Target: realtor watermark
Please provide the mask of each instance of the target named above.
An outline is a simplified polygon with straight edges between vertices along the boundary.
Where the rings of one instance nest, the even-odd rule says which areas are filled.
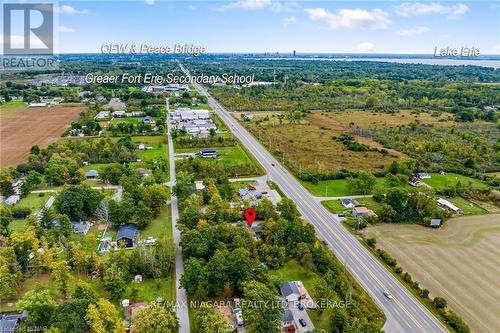
[[[53,3],[2,3],[3,16],[2,14],[3,21],[2,25],[3,49],[1,65],[1,70],[35,70],[54,69],[59,64],[54,54],[55,11]]]

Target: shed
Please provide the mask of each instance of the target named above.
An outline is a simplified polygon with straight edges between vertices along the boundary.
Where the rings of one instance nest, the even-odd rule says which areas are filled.
[[[359,206],[359,202],[353,199],[340,199],[341,204],[346,208],[353,208],[357,206]]]
[[[78,222],[72,222],[71,225],[74,233],[78,234],[85,235],[87,234],[91,226],[89,222],[85,221],[82,221]]]
[[[89,179],[94,179],[98,178],[99,174],[97,170],[92,170],[94,169],[87,171],[86,174],[86,178]]]
[[[6,205],[11,206],[12,206],[16,204],[20,201],[20,196],[18,195],[11,195],[4,201]]]
[[[436,228],[440,227],[441,223],[441,219],[431,219],[430,224],[431,227],[435,227]]]
[[[135,247],[136,241],[139,234],[139,232],[138,228],[136,224],[129,223],[129,224],[122,225],[118,230],[117,235],[117,242],[122,242],[124,243],[126,248],[130,248]]]

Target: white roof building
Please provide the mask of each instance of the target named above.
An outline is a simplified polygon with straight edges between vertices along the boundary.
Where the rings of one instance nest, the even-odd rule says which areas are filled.
[[[437,201],[438,206],[439,206],[444,209],[448,209],[452,211],[457,214],[461,214],[462,210],[449,201],[445,199],[441,198],[440,197]]]

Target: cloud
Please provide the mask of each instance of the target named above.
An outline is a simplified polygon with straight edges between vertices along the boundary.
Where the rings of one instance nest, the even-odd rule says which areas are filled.
[[[443,5],[439,3],[421,3],[418,2],[414,3],[403,3],[394,7],[396,14],[403,17],[420,16],[433,14],[437,14],[446,15],[450,19],[455,19],[469,11],[469,7],[463,3],[448,5]]]
[[[500,55],[500,44],[495,46],[491,49],[490,54]]]
[[[418,27],[407,29],[403,29],[396,32],[397,35],[402,36],[413,36],[418,35],[429,32],[430,30],[430,28],[424,26],[420,26]]]
[[[55,7],[54,8],[54,9],[56,13],[72,15],[81,14],[88,14],[88,9],[78,10],[71,6],[67,5],[61,5],[63,6]]]
[[[193,11],[197,10],[197,7],[193,5],[189,5],[188,8],[188,9]]]
[[[156,0],[144,0],[145,3],[149,5],[154,5],[155,1]]]
[[[370,11],[359,9],[342,9],[338,10],[337,14],[328,11],[323,8],[310,8],[305,10],[311,20],[325,22],[332,29],[351,29],[360,28],[383,29],[387,28],[391,22],[388,17],[388,14],[379,8]]]
[[[361,52],[370,52],[374,50],[375,46],[372,42],[363,42],[357,45],[357,50]]]
[[[24,46],[24,36],[16,35],[11,35],[10,38],[10,46],[14,48],[23,48]],[[38,38],[31,38],[30,41],[30,47],[33,48],[46,48],[47,46]],[[0,44],[5,44],[7,43],[6,39],[4,42],[3,36],[0,35]]]
[[[61,26],[58,27],[58,31],[62,33],[71,33],[76,31],[74,29],[69,27],[59,25]]]
[[[270,10],[274,12],[286,12],[295,10],[300,7],[295,1],[287,2],[277,2],[270,0],[238,0],[227,4],[217,8],[216,10],[220,11],[224,11],[230,9],[256,10],[261,10],[266,9]]]
[[[291,17],[286,17],[282,19],[283,23],[284,26],[286,27],[291,24],[296,22],[296,18],[293,16],[289,16]]]

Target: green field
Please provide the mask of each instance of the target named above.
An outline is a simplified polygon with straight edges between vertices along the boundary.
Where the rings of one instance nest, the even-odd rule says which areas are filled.
[[[488,211],[481,207],[459,196],[448,199],[449,200],[458,207],[462,210],[463,214],[469,215],[470,214],[486,214],[489,212]]]
[[[152,221],[150,225],[145,228],[141,233],[141,238],[145,239],[150,236],[157,238],[163,237],[171,241],[173,236],[172,227],[171,210],[170,206],[165,206],[160,213],[160,215]]]
[[[245,151],[238,145],[234,146],[228,147],[217,147],[216,150],[220,156],[216,158],[217,161],[225,165],[233,165],[250,163],[254,163],[249,157]],[[176,149],[176,153],[195,153],[200,151],[200,148],[188,148],[184,149]]]
[[[340,200],[326,200],[321,202],[322,205],[330,211],[330,212],[335,214],[340,213],[346,211],[350,212],[351,210],[352,209],[346,208],[341,204]],[[367,207],[375,211],[379,210],[382,206],[378,203],[372,198],[357,198],[359,199],[355,199],[359,204]]]
[[[20,100],[13,100],[15,101],[5,102],[7,103],[0,104],[0,110],[9,109],[20,108],[24,108],[26,105],[27,104]]]
[[[324,180],[320,181],[316,184],[309,182],[301,181],[302,185],[307,189],[315,196],[338,197],[357,195],[349,189],[347,179],[337,179],[335,180]],[[376,186],[380,186],[384,188],[388,188],[383,177],[377,179]],[[409,189],[409,185],[405,184],[401,186]]]
[[[56,195],[53,193],[31,193],[26,196],[27,197],[22,198],[16,206],[23,207],[28,207],[32,209],[32,211],[35,211],[41,209],[41,208],[47,201],[51,196]]]
[[[100,171],[109,164],[105,163],[97,163],[95,164],[90,164],[82,167],[85,172],[86,172],[90,170],[95,170],[99,172]]]
[[[112,125],[116,125],[120,123],[134,124],[138,124],[142,119],[143,118],[135,117],[122,117],[118,118],[113,118],[113,120],[111,122]]]
[[[458,174],[451,173],[447,173],[443,175],[435,173],[433,173],[429,179],[423,179],[422,181],[429,185],[437,190],[442,190],[448,187],[453,186],[459,182],[463,185],[465,185],[470,188],[479,189],[484,189],[488,188],[488,185],[479,180],[473,178]]]

